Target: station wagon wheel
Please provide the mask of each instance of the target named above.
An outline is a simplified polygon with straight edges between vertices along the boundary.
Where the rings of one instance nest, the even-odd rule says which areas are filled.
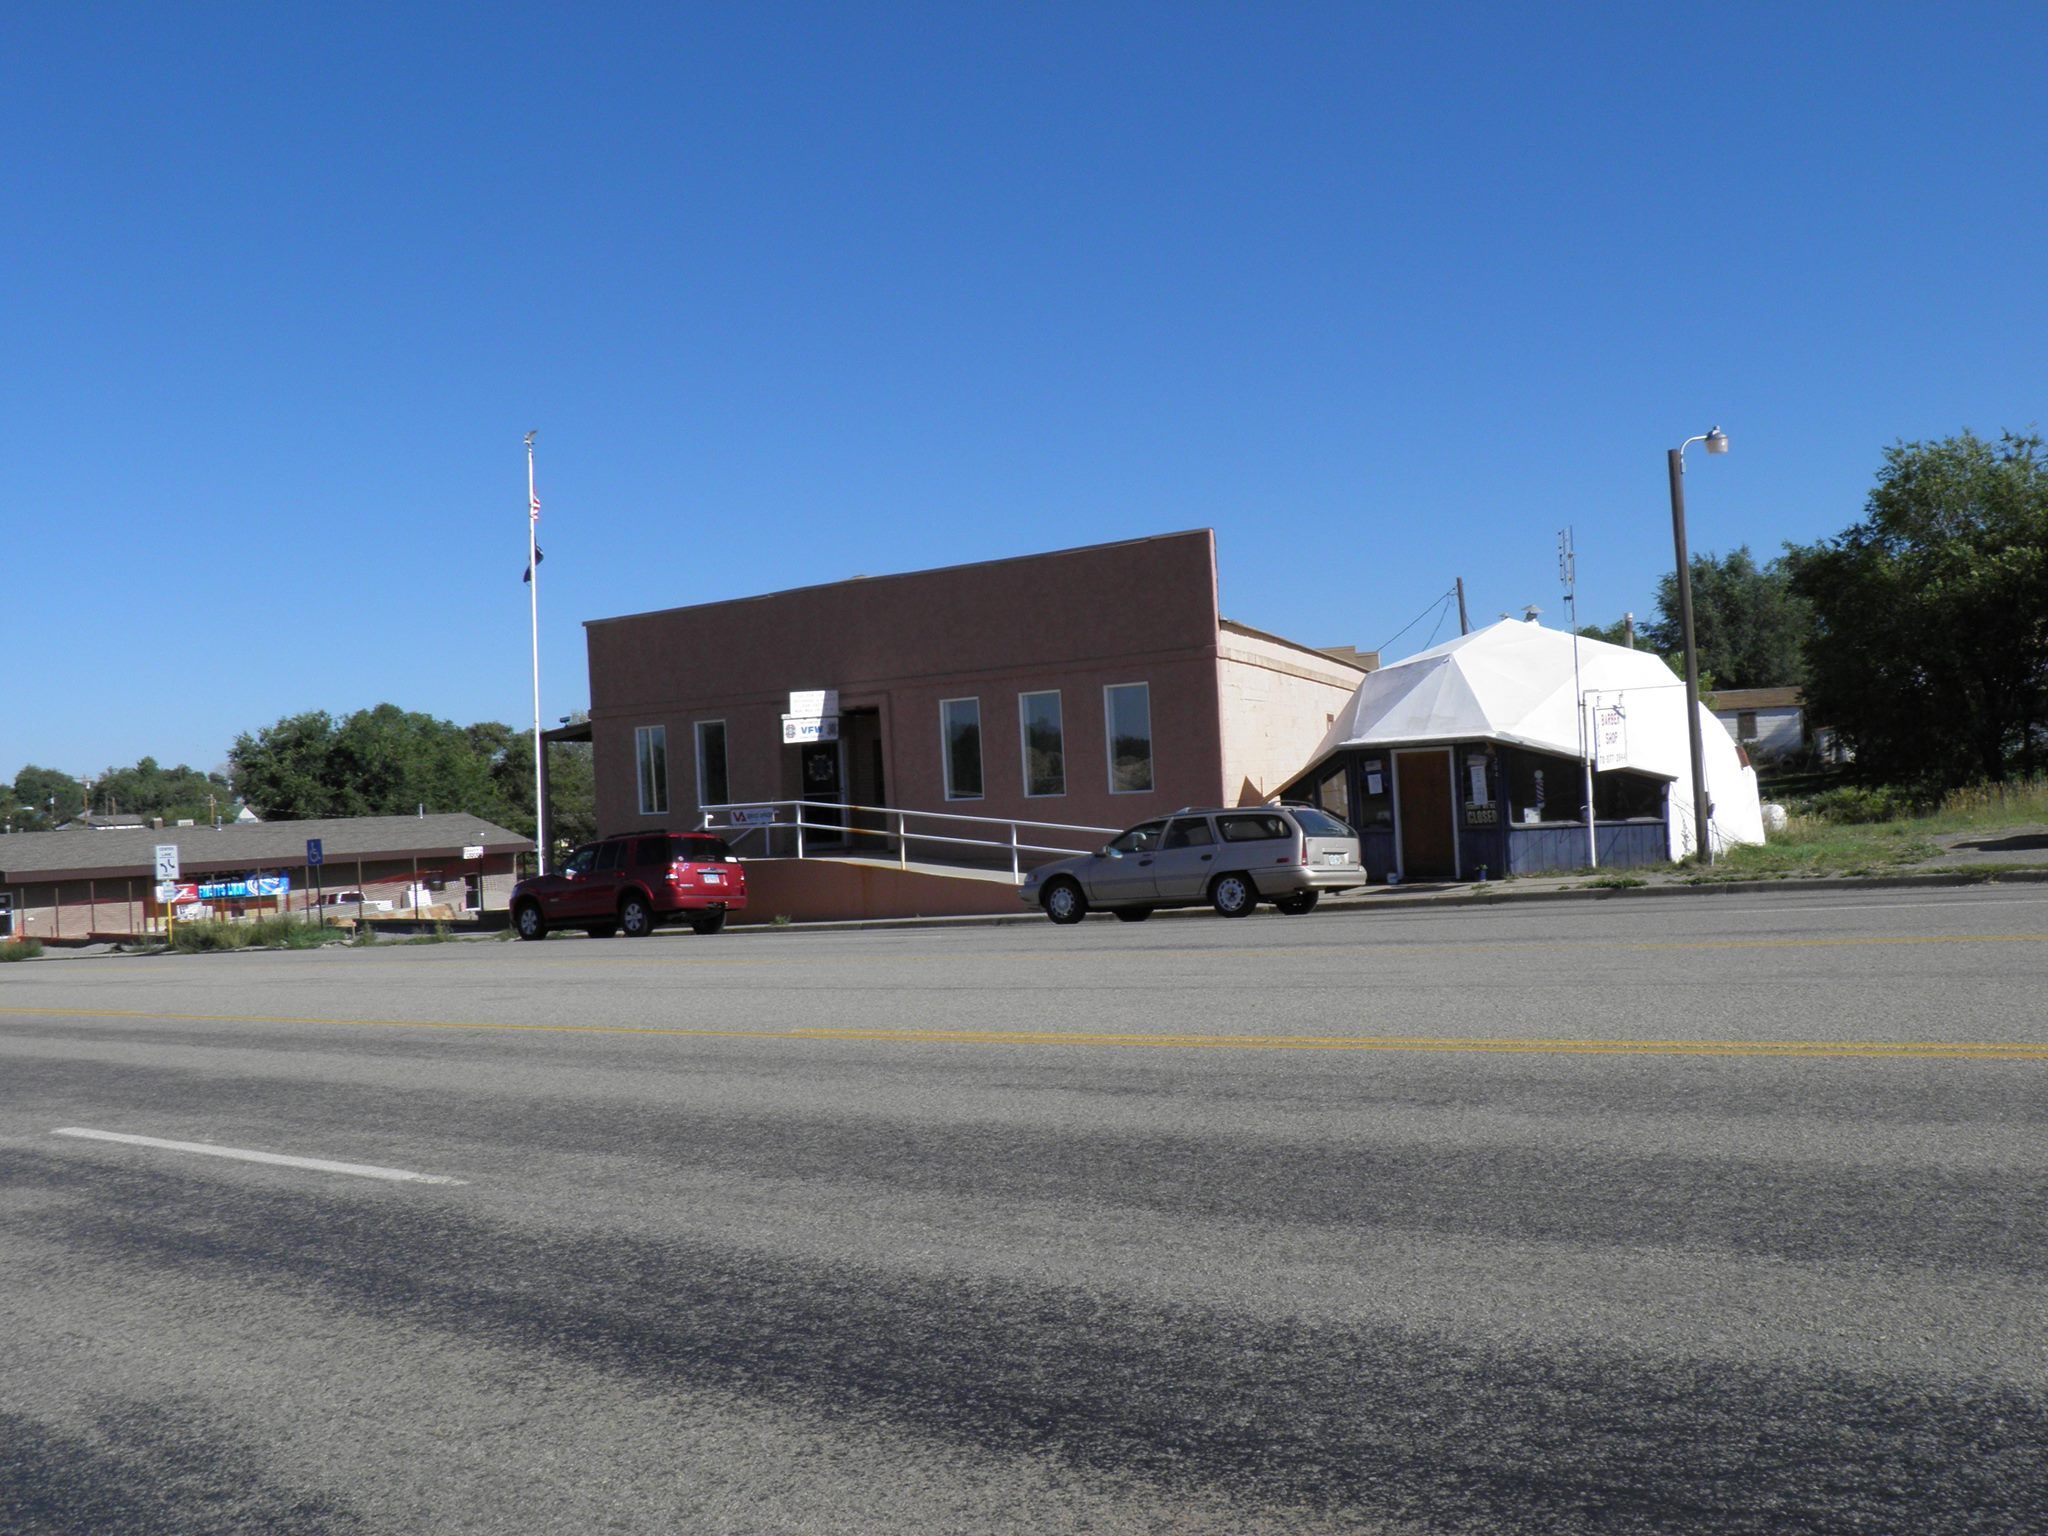
[[[1248,876],[1236,872],[1219,875],[1211,887],[1211,900],[1215,910],[1221,915],[1228,917],[1241,917],[1251,913],[1257,902],[1257,893]]]
[[[1312,911],[1317,904],[1321,893],[1315,890],[1294,893],[1274,900],[1276,909],[1287,915],[1301,915]]]
[[[1142,922],[1153,914],[1154,908],[1147,906],[1136,906],[1119,908],[1115,909],[1115,916],[1120,920],[1126,922]]]
[[[521,903],[514,915],[515,929],[518,937],[523,940],[539,940],[546,937],[547,925],[537,904],[529,900]]]
[[[619,925],[626,937],[633,938],[642,937],[652,932],[654,926],[652,913],[644,897],[630,893],[621,902],[619,910]]]
[[[1063,878],[1055,881],[1046,890],[1042,899],[1045,911],[1054,923],[1063,925],[1077,923],[1086,915],[1087,903],[1085,896],[1075,881]]]

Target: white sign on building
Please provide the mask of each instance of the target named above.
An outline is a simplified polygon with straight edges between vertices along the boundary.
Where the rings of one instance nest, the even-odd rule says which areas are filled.
[[[789,694],[789,711],[783,718],[783,740],[785,744],[803,744],[839,741],[839,697],[836,689],[793,691]]]
[[[1595,770],[1604,771],[1626,767],[1629,760],[1625,711],[1619,702],[1595,706],[1594,713]]]
[[[784,744],[800,744],[834,742],[839,739],[839,718],[836,714],[824,717],[801,717],[793,715],[782,716]]]

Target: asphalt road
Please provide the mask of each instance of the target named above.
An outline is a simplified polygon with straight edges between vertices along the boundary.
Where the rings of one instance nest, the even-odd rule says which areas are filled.
[[[2048,1532],[2048,893],[1729,896],[1222,921],[443,945],[339,952],[47,961],[0,967],[0,1532],[52,1532],[1969,1532]],[[83,1129],[415,1171],[460,1183],[401,1182],[52,1133]]]

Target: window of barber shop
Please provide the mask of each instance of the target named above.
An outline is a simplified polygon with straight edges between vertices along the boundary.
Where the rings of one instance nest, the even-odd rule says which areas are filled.
[[[1359,816],[1354,825],[1360,830],[1377,827],[1391,828],[1393,824],[1393,805],[1390,763],[1386,758],[1368,757],[1358,763]]]
[[[1341,762],[1329,769],[1313,786],[1308,797],[1317,806],[1329,814],[1347,822],[1351,814],[1346,769]]]
[[[1517,824],[1584,820],[1583,764],[1572,759],[1518,749],[1505,753],[1504,780],[1510,820]]]
[[[1665,780],[1623,770],[1596,773],[1594,794],[1597,820],[1662,820],[1664,815],[1664,796],[1667,785]]]

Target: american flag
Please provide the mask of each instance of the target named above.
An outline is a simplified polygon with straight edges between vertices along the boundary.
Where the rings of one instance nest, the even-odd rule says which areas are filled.
[[[537,492],[530,494],[530,520],[536,522],[540,519],[541,507]]]

